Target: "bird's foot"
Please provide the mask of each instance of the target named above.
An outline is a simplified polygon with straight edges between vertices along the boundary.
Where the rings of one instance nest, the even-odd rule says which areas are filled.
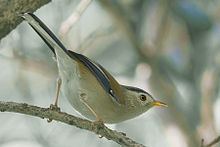
[[[56,106],[58,105],[51,104],[49,108],[50,110],[60,112],[60,107]],[[47,120],[48,123],[52,122],[53,119],[49,118]]]
[[[93,121],[93,124],[98,125],[104,125],[104,121],[100,118],[98,117],[97,116],[95,121]]]
[[[51,104],[49,108],[51,110],[55,111],[60,112],[60,107],[56,106],[58,105]]]
[[[55,111],[60,112],[60,107],[58,107],[58,102],[60,90],[62,81],[60,77],[57,79],[56,93],[55,96],[55,100],[54,104],[51,104],[49,108],[51,110]],[[50,122],[52,122],[52,119],[49,118],[47,121]]]
[[[100,135],[99,132],[101,130],[105,127],[103,120],[99,118],[96,118],[96,120],[92,122],[92,124],[96,133],[98,134],[99,138],[103,138],[103,135]]]

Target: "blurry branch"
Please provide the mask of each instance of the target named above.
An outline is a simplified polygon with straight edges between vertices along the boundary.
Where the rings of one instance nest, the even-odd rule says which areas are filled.
[[[204,145],[204,140],[203,138],[202,143],[201,147],[213,147],[211,146],[215,145],[220,142],[220,136],[219,136],[216,138],[208,144],[206,145]]]
[[[100,28],[96,30],[87,36],[83,41],[84,42],[80,44],[75,48],[81,51],[79,52],[84,52],[89,48],[95,44],[100,40],[102,40],[106,38],[108,39],[109,36],[113,35],[115,31],[113,27],[108,27],[110,28],[105,28],[101,29],[103,28],[100,29]]]
[[[202,136],[206,136],[204,135],[209,134],[209,136],[216,136],[217,133],[215,129],[214,120],[214,115],[212,111],[212,108],[214,104],[214,98],[218,97],[218,83],[219,79],[218,72],[216,69],[208,68],[207,66],[207,68],[202,75],[201,82],[201,96],[202,94],[201,101],[201,108],[200,113],[201,117],[200,126],[198,130],[200,135]]]
[[[41,75],[47,78],[54,79],[57,77],[57,66],[54,65],[56,64],[50,64],[46,61],[42,60],[32,59],[19,57],[15,57],[10,61],[13,61],[20,64],[19,65],[19,66],[21,69],[22,70],[30,71]]]
[[[86,9],[90,4],[93,1],[91,0],[81,0],[79,4],[78,4],[76,8],[72,14],[67,20],[62,23],[60,28],[59,33],[62,38],[64,38],[70,30],[79,20],[81,16]]]
[[[179,127],[184,134],[187,139],[189,146],[197,146],[200,144],[196,135],[190,127],[190,120],[185,117],[184,111],[180,111],[180,107],[179,106],[177,97],[181,97],[180,93],[173,82],[170,78],[169,72],[165,68],[165,62],[161,62],[160,52],[167,32],[169,28],[170,7],[173,0],[159,1],[162,10],[161,14],[162,14],[160,22],[161,23],[158,28],[156,36],[154,41],[155,45],[152,49],[148,47],[150,47],[147,43],[143,46],[140,38],[140,34],[136,31],[138,27],[142,27],[140,23],[135,23],[136,27],[132,26],[132,22],[126,14],[129,14],[123,11],[123,7],[118,3],[113,2],[108,0],[99,0],[100,4],[111,14],[117,25],[123,32],[128,38],[138,53],[141,61],[147,62],[151,67],[153,72],[152,73],[151,82],[152,88],[156,90],[156,94],[158,90],[162,93],[163,97],[167,97],[167,101],[170,107],[170,114],[174,117],[173,121],[176,121]],[[139,7],[139,13],[143,13],[140,8],[144,9],[144,1]],[[145,14],[137,20],[144,20]],[[151,55],[150,50],[154,50],[156,52]],[[136,13],[136,10],[131,12]]]
[[[154,42],[155,47],[155,51],[156,49],[157,53],[160,53],[161,49],[162,49],[164,40],[168,31],[170,27],[169,17],[170,5],[170,1],[172,0],[167,0],[159,2],[162,4],[160,4],[162,7],[162,11],[161,9],[162,13],[161,11],[162,14],[159,25],[157,29],[157,30]]]
[[[57,66],[54,65],[56,64],[49,64],[48,61],[33,59],[25,58],[22,56],[15,56],[11,57],[2,55],[0,53],[0,61],[1,63],[3,59],[5,61],[12,62],[14,64],[19,64],[19,68],[22,70],[30,71],[42,75],[47,78],[56,78],[57,76]]]
[[[122,7],[120,7],[118,3],[116,7],[116,3],[114,3],[108,0],[99,0],[99,2],[102,6],[102,7],[106,9],[112,17],[116,23],[116,24],[119,28],[119,30],[123,30],[122,31],[128,38],[134,47],[138,49],[137,51],[139,51],[141,49],[140,44],[138,40],[138,36],[136,39],[135,33],[136,34],[134,30],[132,29],[132,25],[130,19],[129,21],[129,16],[127,16],[128,14],[123,12]]]
[[[49,0],[21,0],[23,1],[17,0],[0,0],[0,36],[0,40],[4,37],[11,31],[19,24],[23,21],[22,20],[18,15],[23,12],[28,12],[26,11],[32,12],[36,10],[42,6],[51,1]]]
[[[173,119],[184,134],[187,140],[188,145],[191,146],[198,146],[198,140],[196,135],[193,131],[190,126],[190,120],[186,119],[186,115],[184,111],[181,111],[181,106],[177,102],[177,97],[181,99],[181,95],[175,84],[171,78],[170,79],[171,75],[175,75],[175,74],[167,70],[166,62],[161,62],[160,60],[161,51],[163,47],[163,44],[166,38],[166,33],[169,31],[170,27],[170,22],[169,20],[170,16],[170,12],[172,0],[168,0],[164,1],[160,1],[161,11],[161,18],[160,23],[157,29],[156,35],[154,42],[155,43],[154,47],[155,53],[150,57],[151,61],[150,65],[151,65],[153,72],[150,82],[154,90],[155,88],[157,93],[157,90],[161,91],[161,95],[168,98],[166,100],[170,107],[170,112],[174,119]],[[146,54],[141,54],[144,55]]]
[[[117,143],[123,146],[127,146],[144,147],[144,145],[142,145],[125,136],[125,134],[123,133],[112,130],[107,127],[102,123],[98,122],[93,122],[83,119],[73,116],[64,112],[61,112],[54,109],[48,108],[44,108],[26,104],[26,103],[5,102],[0,101],[0,112],[12,112],[33,116],[38,117],[43,119],[46,118],[49,120],[55,120],[59,122],[63,122],[63,123],[78,127],[79,128],[87,130],[95,133],[102,137],[104,137]]]

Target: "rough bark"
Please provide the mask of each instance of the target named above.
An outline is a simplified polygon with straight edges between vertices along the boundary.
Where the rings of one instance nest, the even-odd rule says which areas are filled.
[[[22,19],[18,16],[23,12],[32,12],[51,1],[52,0],[0,0],[0,40],[4,37],[14,29],[16,28],[16,26],[22,22]]]
[[[131,139],[127,137],[126,137],[125,133],[118,132],[110,129],[100,122],[93,122],[83,119],[73,116],[64,112],[60,112],[59,109],[48,108],[44,108],[26,104],[26,103],[5,102],[4,102],[0,101],[0,112],[13,112],[38,117],[43,119],[45,118],[50,121],[53,120],[68,124],[83,129],[93,132],[97,134],[102,137],[104,137],[110,140],[114,141],[123,146],[136,147],[144,147],[144,145],[138,143]]]

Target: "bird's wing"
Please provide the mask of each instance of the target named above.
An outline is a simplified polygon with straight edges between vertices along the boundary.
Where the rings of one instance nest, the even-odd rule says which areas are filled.
[[[71,51],[69,51],[70,55],[74,56],[74,58],[76,58],[88,68],[96,78],[105,90],[105,91],[111,95],[114,100],[120,104],[124,104],[125,103],[122,91],[123,90],[118,82],[112,77],[110,73],[103,68],[100,64],[96,63],[85,56],[81,54],[76,53]]]
[[[89,70],[96,78],[102,86],[106,92],[112,96],[113,100],[114,100],[120,104],[124,104],[124,101],[122,95],[122,90],[119,84],[104,68],[100,65],[90,60],[90,59],[83,55],[66,49],[64,45],[61,42],[54,34],[38,17],[31,13],[24,13],[22,16],[37,33],[49,47],[54,54],[55,54],[55,48],[57,49],[61,49],[69,56],[74,60],[77,60],[84,64]]]

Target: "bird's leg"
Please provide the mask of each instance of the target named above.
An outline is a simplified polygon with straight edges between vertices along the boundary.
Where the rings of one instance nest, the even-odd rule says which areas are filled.
[[[58,111],[60,111],[60,108],[58,106],[58,101],[61,87],[62,81],[60,77],[57,79],[56,92],[55,96],[55,100],[54,104],[52,104],[51,103],[50,108],[54,110],[54,109]]]
[[[62,81],[60,77],[57,79],[57,83],[56,92],[54,105],[57,107],[58,107],[58,101],[61,87]]]
[[[58,102],[60,90],[62,82],[61,78],[59,77],[58,76],[56,88],[55,100],[54,104],[52,104],[50,105],[50,109],[53,110],[60,111],[60,108],[58,106]],[[52,119],[49,118],[47,121],[48,123],[52,122]]]
[[[99,123],[103,124],[103,121],[102,120],[92,108],[85,100],[85,99],[82,98],[80,99],[83,104],[90,110],[95,117],[96,118],[95,123]]]

